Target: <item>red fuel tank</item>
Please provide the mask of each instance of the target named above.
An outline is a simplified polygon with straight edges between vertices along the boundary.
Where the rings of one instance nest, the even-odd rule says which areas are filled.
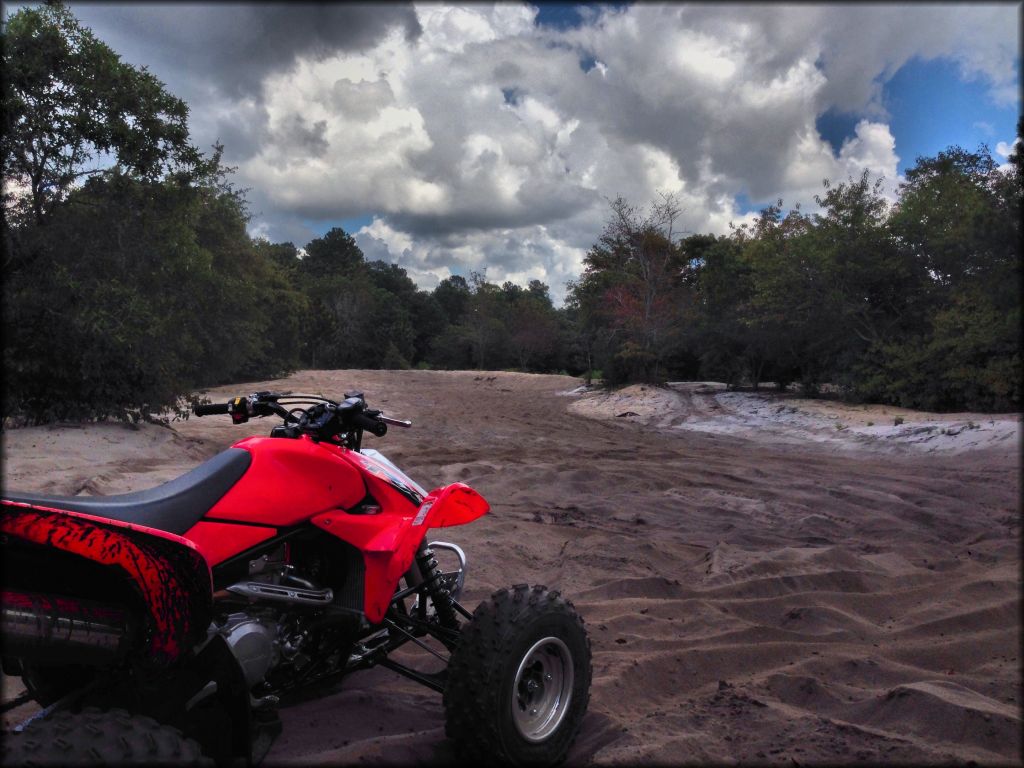
[[[252,524],[281,527],[299,524],[324,511],[337,508],[348,509],[359,503],[366,495],[366,488],[359,471],[340,456],[337,449],[316,443],[306,437],[295,439],[260,437],[250,437],[235,443],[233,447],[248,450],[252,455],[252,464],[239,481],[205,514],[204,521],[239,521]]]

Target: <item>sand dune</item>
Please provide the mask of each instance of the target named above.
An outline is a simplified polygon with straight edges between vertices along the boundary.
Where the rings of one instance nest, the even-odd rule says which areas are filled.
[[[561,589],[575,601],[592,635],[595,674],[590,712],[570,758],[573,763],[761,762],[766,763],[1013,763],[1021,758],[1019,420],[1015,417],[928,414],[725,391],[707,384],[568,395],[579,383],[566,377],[464,372],[303,371],[286,380],[215,389],[213,399],[269,387],[339,393],[356,386],[390,415],[412,418],[416,428],[370,441],[427,487],[460,479],[489,498],[494,512],[471,526],[436,533],[465,547],[470,559],[465,602],[474,605],[492,589],[525,580]],[[121,493],[169,478],[242,436],[269,432],[268,420],[235,428],[225,419],[205,419],[133,430],[117,426],[21,430],[4,435],[4,480],[12,487],[62,492]],[[285,732],[268,757],[271,763],[366,762],[444,764],[454,759],[443,733],[441,698],[379,668],[350,678],[335,693],[284,710]]]

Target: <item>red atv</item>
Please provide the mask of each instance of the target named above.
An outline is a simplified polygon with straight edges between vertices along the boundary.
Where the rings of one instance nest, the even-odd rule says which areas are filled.
[[[455,544],[424,541],[428,529],[468,523],[488,512],[488,502],[461,482],[427,492],[377,451],[360,448],[364,431],[382,437],[390,425],[410,426],[368,408],[361,392],[348,393],[342,403],[312,395],[260,392],[225,403],[195,406],[195,415],[228,414],[238,425],[255,416],[277,415],[285,421],[265,437],[247,437],[185,475],[151,490],[108,497],[67,497],[4,492],[0,520],[3,545],[2,663],[5,674],[21,676],[27,690],[4,709],[35,699],[43,708],[4,738],[4,762],[259,762],[281,729],[277,711],[302,690],[305,699],[356,670],[380,665],[443,694],[447,733],[462,756],[511,764],[553,764],[563,759],[582,724],[592,677],[589,640],[573,604],[543,586],[502,588],[470,613],[459,603],[466,567],[465,553]],[[421,672],[391,658],[391,652],[410,642],[448,661],[440,673]],[[442,570],[437,559],[452,560],[452,570]]]

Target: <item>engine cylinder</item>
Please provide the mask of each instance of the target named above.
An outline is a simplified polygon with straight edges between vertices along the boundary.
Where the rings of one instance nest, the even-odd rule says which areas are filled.
[[[279,659],[276,628],[256,618],[251,618],[241,614],[234,614],[221,631],[242,669],[247,682],[250,687],[262,682],[270,669]]]

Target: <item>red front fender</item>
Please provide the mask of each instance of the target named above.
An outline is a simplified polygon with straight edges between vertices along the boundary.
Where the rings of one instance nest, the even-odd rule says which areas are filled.
[[[487,513],[490,508],[485,499],[473,489],[461,482],[432,490],[425,499],[412,523],[413,526],[422,525],[427,528],[452,526],[468,523]]]
[[[431,491],[413,516],[384,512],[377,515],[352,515],[338,510],[315,516],[310,522],[323,530],[355,546],[362,551],[365,565],[365,589],[364,610],[371,623],[378,623],[383,619],[399,581],[412,564],[416,551],[429,528],[459,525],[473,521],[490,511],[489,505],[481,495],[463,483],[456,483]]]

